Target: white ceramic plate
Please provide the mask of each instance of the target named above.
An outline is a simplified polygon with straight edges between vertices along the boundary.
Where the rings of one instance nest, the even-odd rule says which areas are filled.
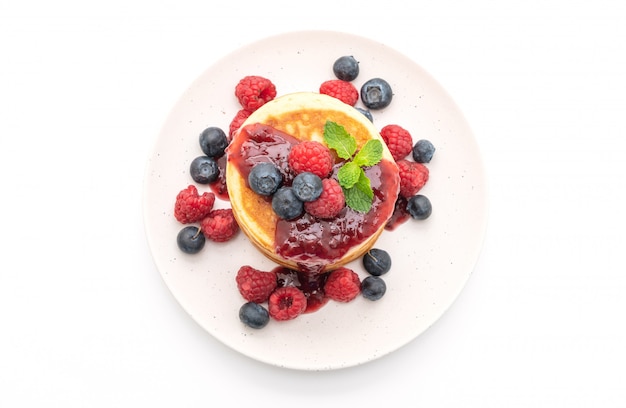
[[[239,49],[217,62],[192,83],[167,118],[147,166],[144,190],[144,209],[147,237],[157,268],[176,299],[195,321],[217,339],[247,356],[276,366],[308,370],[326,370],[358,365],[381,357],[401,347],[422,333],[444,313],[462,290],[476,263],[483,240],[486,221],[486,185],[478,147],[464,118],[451,98],[432,77],[415,63],[387,46],[368,39],[342,33],[309,31],[288,33],[262,40]],[[198,134],[207,126],[218,126],[226,131],[239,106],[234,94],[234,86],[244,75],[261,75],[273,80],[279,95],[297,91],[318,91],[322,81],[333,79],[332,64],[341,55],[354,55],[360,62],[360,75],[354,82],[358,89],[368,79],[378,76],[389,81],[394,91],[393,102],[385,110],[373,112],[377,128],[394,122],[410,130],[415,141],[422,138],[431,140],[437,149],[429,166],[430,180],[420,193],[429,197],[433,205],[432,217],[424,221],[410,220],[393,231],[385,231],[375,246],[386,250],[392,255],[393,269],[384,276],[388,290],[381,300],[373,302],[360,297],[347,304],[330,302],[320,310],[286,322],[272,321],[262,330],[247,329],[238,319],[239,308],[244,302],[236,288],[235,275],[241,265],[248,264],[267,271],[276,266],[260,254],[241,233],[231,242],[220,244],[208,243],[200,254],[184,255],[176,246],[176,235],[182,226],[173,218],[173,206],[177,192],[193,182],[187,171],[191,160],[202,154],[198,142]],[[363,277],[367,275],[358,261],[348,265]],[[228,202],[217,200],[216,207],[230,207]],[[207,186],[197,185],[199,191],[211,191]]]

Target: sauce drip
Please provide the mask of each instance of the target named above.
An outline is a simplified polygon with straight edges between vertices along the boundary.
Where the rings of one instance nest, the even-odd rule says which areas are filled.
[[[399,226],[407,221],[411,217],[406,208],[408,201],[407,199],[401,196],[398,196],[392,217],[390,218],[385,227],[386,230],[391,231],[395,230]]]
[[[314,275],[305,272],[293,270],[283,267],[278,267],[271,271],[276,274],[279,287],[289,286],[293,286],[301,290],[305,295],[307,299],[307,306],[304,313],[311,313],[317,311],[326,304],[330,300],[325,295],[323,288],[329,273]]]
[[[209,184],[209,186],[212,191],[216,196],[216,197],[225,201],[229,201],[229,197],[226,182],[226,167],[227,157],[228,156],[224,155],[217,160],[219,175],[216,181]]]

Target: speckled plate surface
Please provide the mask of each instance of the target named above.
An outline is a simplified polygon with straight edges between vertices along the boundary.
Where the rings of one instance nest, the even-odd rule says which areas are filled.
[[[198,324],[223,343],[249,357],[275,366],[306,370],[327,370],[358,365],[381,357],[403,346],[424,332],[449,308],[463,288],[476,263],[484,238],[487,214],[485,178],[478,147],[470,129],[458,107],[441,86],[417,64],[389,47],[372,40],[343,33],[321,31],[290,32],[264,39],[236,50],[209,67],[183,94],[166,120],[147,165],[144,187],[144,214],[147,237],[157,267],[166,284],[182,307]],[[360,75],[353,83],[358,89],[368,78],[379,77],[386,79],[394,89],[394,98],[389,108],[373,112],[375,125],[379,128],[391,123],[399,124],[411,132],[415,141],[422,138],[431,140],[438,150],[429,165],[430,180],[420,193],[428,196],[434,206],[431,217],[423,221],[410,220],[392,231],[385,231],[375,246],[391,253],[393,269],[384,276],[388,291],[380,301],[373,302],[360,297],[347,304],[330,302],[317,312],[303,315],[289,322],[272,321],[262,330],[247,329],[238,319],[239,308],[245,302],[236,289],[235,276],[240,266],[248,264],[268,271],[276,266],[257,251],[242,233],[228,243],[208,243],[200,254],[185,255],[176,246],[176,235],[182,226],[173,217],[175,194],[193,182],[188,172],[190,161],[202,154],[198,142],[198,134],[207,126],[217,126],[227,131],[230,122],[240,107],[234,95],[234,86],[244,75],[261,75],[273,80],[279,95],[299,91],[317,91],[322,81],[333,79],[332,64],[341,55],[353,55],[360,61]],[[363,278],[367,275],[358,260],[349,265]],[[216,200],[216,208],[230,207],[229,201]],[[197,185],[199,191],[211,191],[207,186]]]

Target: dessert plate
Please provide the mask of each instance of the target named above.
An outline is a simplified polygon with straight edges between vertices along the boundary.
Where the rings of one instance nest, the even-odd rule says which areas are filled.
[[[144,215],[147,238],[156,265],[166,285],[185,311],[203,328],[218,340],[244,355],[275,366],[306,370],[331,370],[363,364],[393,352],[417,337],[439,319],[461,292],[477,261],[485,232],[487,214],[485,177],[477,144],[463,115],[445,90],[420,66],[388,46],[369,39],[344,33],[321,31],[289,32],[264,39],[236,50],[215,63],[197,78],[183,94],[164,123],[147,164],[144,186]],[[238,312],[244,301],[236,287],[235,276],[240,266],[247,264],[263,270],[271,270],[276,266],[255,249],[242,233],[228,243],[208,243],[199,254],[185,255],[176,246],[176,235],[182,227],[172,215],[176,193],[193,183],[188,171],[190,161],[202,154],[198,141],[199,133],[208,126],[217,126],[227,131],[231,121],[240,107],[234,95],[234,86],[245,75],[259,75],[272,79],[279,95],[300,91],[318,91],[322,81],[333,79],[332,64],[341,55],[353,55],[360,63],[360,73],[354,83],[357,88],[368,79],[381,76],[391,84],[394,94],[391,105],[382,111],[373,111],[374,123],[379,129],[390,123],[399,124],[410,131],[414,139],[429,139],[437,149],[429,165],[430,179],[420,193],[428,196],[433,205],[433,214],[425,221],[409,220],[391,231],[385,231],[375,246],[387,250],[392,258],[392,270],[383,276],[387,286],[386,296],[375,302],[360,297],[349,303],[330,302],[317,311],[286,322],[271,321],[264,329],[249,329],[239,321]],[[348,265],[363,278],[367,275],[359,260]],[[230,207],[229,201],[217,199],[215,208]],[[195,184],[200,192],[211,191],[209,187]]]

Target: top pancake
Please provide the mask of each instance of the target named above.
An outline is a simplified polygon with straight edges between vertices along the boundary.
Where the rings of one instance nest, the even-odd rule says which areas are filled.
[[[226,168],[226,181],[233,211],[241,229],[264,254],[279,264],[295,269],[302,269],[302,259],[286,259],[276,253],[276,228],[280,220],[272,210],[270,201],[265,197],[259,196],[248,187],[247,176],[242,174],[236,163],[237,158],[241,156],[243,146],[249,134],[241,130],[252,124],[262,124],[285,133],[299,141],[312,140],[323,143],[324,126],[327,121],[333,121],[344,127],[356,140],[358,150],[370,139],[382,139],[374,125],[361,113],[354,108],[332,97],[317,93],[301,92],[286,95],[270,101],[251,114],[234,135],[231,143],[228,148],[228,160]],[[308,263],[323,263],[323,270],[330,270],[342,265],[362,254],[370,247],[384,228],[384,221],[379,229],[353,248],[349,248],[344,255],[336,259],[308,259]],[[395,175],[389,184],[389,199],[394,201],[397,197],[397,169],[394,164]],[[393,158],[383,141],[383,161],[394,163]],[[393,213],[393,205],[385,206],[384,213],[379,216],[386,221]]]

